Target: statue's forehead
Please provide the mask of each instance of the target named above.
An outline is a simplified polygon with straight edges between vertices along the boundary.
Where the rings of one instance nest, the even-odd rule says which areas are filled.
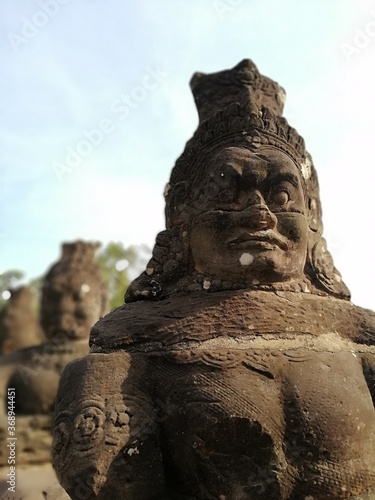
[[[213,174],[225,166],[235,169],[240,175],[245,170],[262,170],[267,174],[278,172],[292,173],[300,178],[300,171],[292,159],[288,155],[281,151],[274,148],[268,147],[259,148],[255,151],[245,147],[239,147],[233,146],[223,148],[216,151],[207,162],[205,170],[206,174]]]

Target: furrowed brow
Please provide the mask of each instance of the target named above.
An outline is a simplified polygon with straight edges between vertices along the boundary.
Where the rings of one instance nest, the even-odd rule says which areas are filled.
[[[293,186],[298,187],[300,181],[298,176],[290,172],[279,172],[277,173],[270,173],[270,174],[267,178],[267,183],[270,184],[278,184],[284,181],[286,181],[292,184]]]

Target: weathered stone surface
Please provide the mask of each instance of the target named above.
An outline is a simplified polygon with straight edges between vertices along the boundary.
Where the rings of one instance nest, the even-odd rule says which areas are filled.
[[[200,117],[199,128],[176,163],[166,190],[166,229],[158,234],[152,257],[144,273],[130,285],[124,305],[100,320],[91,331],[91,354],[68,365],[63,374],[56,403],[53,455],[55,468],[61,483],[73,500],[78,500],[77,481],[84,481],[88,499],[283,500],[375,499],[375,313],[351,304],[350,295],[329,254],[324,238],[316,170],[299,134],[281,117],[283,89],[258,73],[252,61],[243,61],[235,69],[211,75],[196,75],[191,82]]]
[[[30,288],[24,286],[11,290],[11,296],[6,305],[0,314],[0,355],[8,354],[17,350],[40,344],[45,339],[39,326],[36,311],[36,295]]]

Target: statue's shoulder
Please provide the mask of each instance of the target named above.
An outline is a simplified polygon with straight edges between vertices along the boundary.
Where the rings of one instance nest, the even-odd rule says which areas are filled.
[[[279,338],[303,334],[315,337],[332,332],[347,340],[364,345],[375,345],[375,313],[355,305],[349,301],[311,294],[286,292],[276,294],[271,292],[238,290],[225,292],[189,294],[159,301],[144,300],[125,304],[106,315],[92,329],[90,338],[91,352],[110,351],[117,349],[124,349],[129,351],[161,349],[185,342],[196,343],[219,337],[234,337],[239,338],[275,335]]]
[[[369,309],[363,308],[359,306],[349,303],[350,305],[348,308],[348,314],[349,318],[353,318],[358,327],[356,342],[363,344],[375,346],[375,312]]]
[[[339,299],[332,297],[320,297],[312,295],[304,299],[304,313],[311,324],[315,324],[315,330],[320,329],[320,333],[327,332],[333,332],[338,334],[341,338],[346,339],[355,343],[365,345],[375,345],[375,312],[371,310],[363,308],[354,304],[349,300]]]
[[[177,320],[189,314],[189,307],[187,304],[192,302],[181,298],[173,298],[173,300],[151,301],[145,300],[127,303],[115,309],[98,321],[91,330],[90,339],[90,345],[92,350],[110,349],[123,348],[130,349],[140,343],[144,344],[150,342],[155,343],[167,325],[173,323]]]
[[[144,300],[125,304],[109,313],[98,321],[91,330],[90,339],[90,344],[92,351],[109,350],[121,348],[131,350],[142,344],[143,350],[149,344],[150,348],[158,348],[188,339],[194,340],[212,336],[215,329],[214,325],[224,317],[232,322],[236,313],[233,301],[236,302],[236,295],[232,292],[221,292],[209,294],[195,294],[183,295],[159,301]]]
[[[133,303],[131,304],[125,304],[113,310],[100,319],[92,328],[90,334],[90,343],[91,349],[100,349],[108,345],[113,348],[119,347],[120,339],[126,343],[130,342],[134,335],[133,325],[136,327],[138,317],[140,317],[140,303]]]

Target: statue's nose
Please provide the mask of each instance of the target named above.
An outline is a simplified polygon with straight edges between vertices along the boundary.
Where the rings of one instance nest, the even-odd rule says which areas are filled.
[[[274,229],[277,223],[277,219],[275,215],[270,211],[262,195],[258,190],[254,190],[249,196],[247,202],[247,208],[241,212],[241,224],[252,229],[261,230]]]
[[[250,191],[246,193],[246,205],[249,206],[258,205],[262,205],[266,206],[266,203],[264,198],[261,192],[257,189],[251,189]]]

